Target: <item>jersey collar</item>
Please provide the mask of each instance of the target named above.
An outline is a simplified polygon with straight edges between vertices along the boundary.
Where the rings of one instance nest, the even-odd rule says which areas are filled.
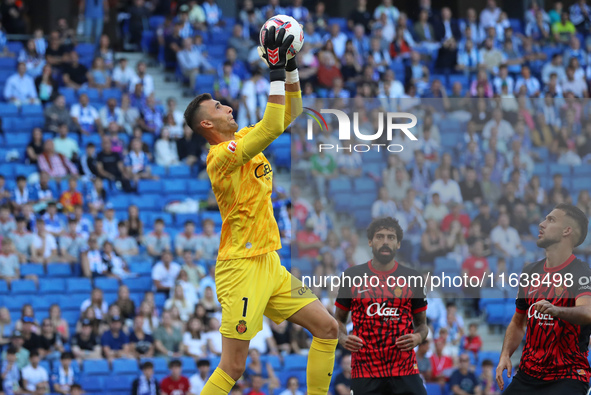
[[[555,272],[559,271],[563,269],[567,266],[576,258],[574,254],[570,254],[572,255],[562,264],[556,267],[552,268],[547,268],[546,266],[547,260],[545,261],[544,266],[544,271],[547,272]]]
[[[393,268],[386,272],[382,271],[380,271],[373,266],[372,263],[373,259],[368,262],[369,269],[376,274],[381,275],[388,275],[393,273],[394,272],[395,272],[399,265],[397,261],[395,261],[395,264]]]

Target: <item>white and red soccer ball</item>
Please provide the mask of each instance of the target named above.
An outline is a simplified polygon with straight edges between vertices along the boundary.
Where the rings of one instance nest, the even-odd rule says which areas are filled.
[[[287,59],[291,59],[301,50],[304,40],[304,33],[301,25],[292,17],[285,15],[276,15],[267,20],[263,25],[260,31],[259,38],[260,44],[264,46],[265,37],[269,27],[275,26],[277,34],[281,28],[285,28],[286,32],[285,38],[289,35],[293,35],[294,39],[287,53]]]

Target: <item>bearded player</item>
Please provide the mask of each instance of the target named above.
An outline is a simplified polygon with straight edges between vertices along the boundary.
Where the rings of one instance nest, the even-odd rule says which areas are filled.
[[[573,249],[581,244],[587,236],[588,218],[578,207],[568,204],[558,204],[540,224],[537,245],[545,250],[546,258],[525,267],[521,275],[516,305],[516,311],[507,329],[496,376],[499,387],[503,389],[503,372],[507,369],[507,377],[511,376],[512,366],[510,358],[526,334],[526,343],[523,350],[518,371],[511,383],[503,393],[507,395],[522,394],[551,395],[559,394],[580,395],[587,394],[591,377],[591,369],[587,359],[589,340],[591,333],[591,268],[573,255]]]
[[[287,61],[287,52],[293,39],[292,34],[285,37],[285,29],[280,29],[276,37],[274,26],[266,34],[264,46],[258,49],[270,69],[270,93],[263,119],[255,125],[244,128],[237,133],[238,127],[232,115],[233,109],[212,99],[209,94],[201,94],[190,103],[185,112],[185,120],[191,129],[205,138],[211,146],[206,162],[207,169],[223,220],[220,244],[215,273],[218,299],[222,307],[222,322],[220,330],[223,337],[221,362],[205,385],[202,395],[228,394],[245,369],[250,340],[262,329],[263,314],[277,323],[287,320],[306,328],[314,335],[308,358],[307,381],[309,395],[327,395],[334,365],[334,353],[337,343],[338,325],[312,292],[282,266],[277,251],[281,248],[279,229],[274,218],[271,199],[273,168],[261,152],[276,139],[302,110],[301,92],[295,57]]]
[[[399,265],[395,259],[395,255],[403,238],[403,231],[396,219],[388,217],[375,220],[369,225],[367,232],[368,241],[373,253],[373,258],[367,263],[352,267],[345,271],[335,304],[336,308],[335,316],[339,324],[339,341],[344,348],[352,352],[351,394],[386,395],[394,394],[403,395],[427,395],[419,371],[414,348],[425,340],[428,334],[426,319],[427,303],[421,275],[415,270]],[[352,333],[348,334],[346,328],[349,312],[351,312],[353,327]],[[358,279],[368,279],[362,283]]]

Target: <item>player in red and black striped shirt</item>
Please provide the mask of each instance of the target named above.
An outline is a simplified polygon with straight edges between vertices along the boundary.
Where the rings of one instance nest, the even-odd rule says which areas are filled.
[[[591,323],[591,270],[588,264],[578,259],[572,254],[573,250],[586,239],[589,220],[581,210],[571,204],[558,204],[539,226],[537,245],[546,251],[546,259],[527,266],[522,273],[516,304],[516,311],[507,329],[496,376],[499,387],[503,389],[503,373],[506,369],[509,377],[512,369],[510,358],[526,334],[526,344],[523,350],[518,372],[503,394],[507,395],[522,394],[551,395],[559,394],[578,395],[587,394],[591,377],[591,369],[587,360]]]
[[[367,231],[369,243],[373,253],[373,259],[364,264],[352,267],[345,271],[336,302],[336,310],[335,315],[339,324],[339,342],[348,350],[352,352],[352,369],[351,394],[390,394],[427,395],[419,374],[414,347],[423,342],[427,336],[426,314],[427,302],[420,275],[417,271],[400,265],[395,260],[395,253],[400,247],[403,235],[403,231],[397,220],[390,218],[383,218],[372,221]],[[345,329],[350,311],[354,330],[349,335]]]

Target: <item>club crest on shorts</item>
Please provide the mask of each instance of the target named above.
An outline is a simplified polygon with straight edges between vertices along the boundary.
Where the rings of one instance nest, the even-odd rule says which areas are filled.
[[[236,330],[239,334],[243,334],[247,331],[247,327],[246,322],[245,320],[240,320],[236,326]]]

